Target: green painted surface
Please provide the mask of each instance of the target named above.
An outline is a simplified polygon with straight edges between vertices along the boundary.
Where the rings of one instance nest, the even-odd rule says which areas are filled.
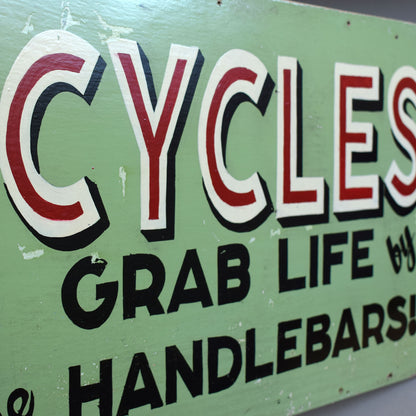
[[[393,158],[406,170],[412,167],[392,138],[387,109],[387,91],[392,74],[402,65],[416,66],[413,49],[416,32],[414,25],[272,1],[212,1],[70,2],[44,1],[40,4],[3,0],[0,5],[0,88],[4,83],[17,56],[32,37],[46,30],[65,29],[92,44],[108,64],[90,107],[74,94],[63,93],[55,97],[47,109],[41,127],[38,148],[41,175],[56,186],[66,186],[87,175],[98,186],[110,223],[109,228],[87,247],[71,251],[58,251],[43,244],[29,231],[14,210],[5,191],[0,192],[1,276],[0,309],[0,414],[7,415],[8,396],[18,387],[34,392],[34,415],[69,415],[69,367],[80,366],[82,386],[99,382],[100,361],[112,359],[112,413],[116,415],[134,353],[145,353],[164,405],[157,408],[131,406],[130,415],[192,413],[227,415],[292,415],[415,375],[416,341],[409,330],[396,342],[386,336],[389,325],[399,329],[401,323],[390,318],[386,306],[396,295],[406,299],[401,311],[410,323],[410,296],[415,294],[415,274],[408,271],[404,256],[400,272],[395,275],[385,242],[388,237],[396,244],[407,225],[413,237],[416,229],[415,213],[399,216],[384,197],[382,217],[340,222],[333,213],[333,173],[334,65],[339,62],[380,67],[383,76],[384,102],[382,111],[354,111],[354,120],[373,122],[378,134],[377,162],[353,164],[353,174],[376,174],[384,179]],[[243,49],[259,57],[276,83],[278,56],[296,56],[303,70],[303,175],[324,177],[329,188],[329,222],[283,227],[272,212],[263,223],[250,232],[234,232],[221,225],[211,211],[203,188],[198,156],[198,123],[204,90],[217,60],[230,49]],[[139,42],[149,61],[158,95],[171,43],[198,47],[205,59],[176,155],[175,239],[149,242],[140,231],[140,156],[106,43],[110,37],[120,37]],[[179,311],[150,316],[146,308],[137,308],[134,319],[123,319],[123,256],[140,252],[157,256],[165,266],[166,280],[159,300],[166,313],[186,251],[196,249],[214,305],[203,308],[200,302],[179,305]],[[277,93],[273,93],[264,117],[249,102],[239,106],[231,122],[227,145],[227,166],[230,173],[241,180],[258,171],[266,183],[275,209],[276,177]],[[75,326],[64,312],[60,293],[65,276],[75,263],[88,255],[108,261],[102,278],[85,277],[78,288],[79,300],[84,309],[96,309],[95,284],[118,281],[118,297],[110,317],[98,328],[87,330]],[[217,247],[236,243],[244,245],[250,254],[250,291],[242,301],[218,306],[217,293]],[[166,405],[165,348],[175,344],[191,365],[193,341],[202,340],[203,394],[193,398],[182,381],[178,381],[177,403]],[[242,352],[242,368],[234,384],[220,392],[208,394],[208,339],[223,336],[237,340]],[[278,240],[288,238],[290,276],[309,275],[309,236],[319,236],[318,287],[279,293]],[[327,313],[332,324],[328,332],[332,345],[330,355],[318,364],[306,365],[307,319]],[[286,333],[286,337],[296,336],[297,348],[287,351],[285,357],[301,356],[301,367],[277,375],[278,324],[301,318],[301,328]],[[373,277],[351,280],[352,232],[373,229],[375,238],[362,244],[369,248],[369,256],[359,264],[373,264]],[[343,253],[343,264],[332,266],[331,285],[322,285],[323,234],[348,232],[348,243],[333,248]],[[384,308],[383,342],[378,345],[373,337],[368,348],[362,346],[363,306],[378,303]],[[273,374],[245,383],[246,332],[255,327],[257,365],[272,362]],[[342,311],[351,308],[360,349],[344,348],[336,358],[332,356]],[[220,352],[219,375],[228,373],[231,365],[230,351]],[[99,415],[98,400],[82,404],[82,415]],[[150,283],[149,275],[137,273],[144,287]],[[125,193],[119,172],[121,167],[126,172]],[[143,388],[141,374],[135,388]],[[188,285],[195,284],[191,272]]]

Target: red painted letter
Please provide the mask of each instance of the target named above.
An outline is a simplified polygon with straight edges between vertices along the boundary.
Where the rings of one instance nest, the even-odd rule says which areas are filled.
[[[180,129],[185,123],[186,115],[196,83],[196,78],[192,77],[194,70],[198,71],[202,63],[198,48],[172,45],[170,51],[159,99],[157,101],[154,91],[152,78],[147,59],[137,43],[129,40],[120,39],[108,43],[109,48],[121,90],[140,152],[141,168],[141,229],[143,233],[149,240],[173,238],[173,224],[168,215],[173,212],[173,199],[174,189],[168,189],[168,179],[170,168],[174,165],[175,149],[174,143],[179,141],[181,133]]]
[[[35,36],[21,52],[17,58],[4,85],[0,106],[0,165],[8,194],[15,208],[30,230],[44,243],[54,248],[65,250],[75,249],[85,246],[93,240],[109,225],[96,186],[86,177],[67,187],[57,187],[50,184],[41,176],[37,156],[37,143],[41,121],[47,106],[54,96],[63,91],[75,92],[90,104],[93,98],[105,65],[98,52],[86,41],[65,31],[48,31]]]
[[[316,216],[325,214],[324,197],[324,179],[298,176],[300,158],[298,145],[298,135],[302,133],[297,130],[298,123],[303,121],[298,119],[298,99],[298,62],[296,58],[278,56],[278,87],[277,144],[277,218],[281,219],[306,216]]]
[[[388,98],[388,111],[391,128],[395,139],[399,147],[403,153],[411,162],[411,166],[408,174],[403,173],[394,159],[388,171],[385,181],[386,187],[395,205],[395,207],[406,211],[410,210],[416,203],[416,124],[406,111],[405,104],[409,102],[416,107],[416,68],[405,66],[398,69],[394,74],[389,85]]]
[[[352,175],[352,167],[354,160],[354,156],[371,156],[376,150],[374,143],[374,128],[372,124],[367,122],[354,122],[352,118],[354,101],[378,103],[379,99],[379,87],[380,73],[379,68],[375,67],[335,63],[334,133],[334,212],[340,214],[376,211],[380,208],[379,193],[380,178],[376,175]]]
[[[243,101],[249,100],[253,103],[264,113],[270,97],[271,88],[273,84],[263,63],[255,56],[243,50],[231,50],[222,56],[218,61],[212,72],[206,88],[201,107],[198,137],[199,160],[205,189],[214,212],[227,227],[238,230],[250,229],[269,212],[270,207],[267,196],[267,190],[257,173],[245,180],[237,180],[226,170],[223,145],[226,141],[227,125],[238,105]]]

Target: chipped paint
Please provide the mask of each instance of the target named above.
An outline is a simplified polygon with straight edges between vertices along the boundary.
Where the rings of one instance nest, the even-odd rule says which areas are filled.
[[[123,198],[125,197],[126,185],[126,172],[123,166],[122,165],[119,169],[119,176],[122,186],[122,192]]]
[[[23,29],[22,29],[21,33],[26,34],[31,34],[29,33],[33,32],[34,28],[33,24],[31,23],[32,17],[34,15],[30,14],[28,18]]]
[[[70,1],[62,1],[61,4],[62,11],[61,14],[60,25],[62,30],[66,30],[71,27],[74,26],[78,26],[82,23],[79,21],[74,20],[71,13],[69,5],[70,5]]]
[[[118,26],[108,24],[96,11],[95,13],[101,26],[104,30],[105,31],[109,31],[112,33],[109,35],[99,32],[98,33],[99,36],[102,44],[106,44],[109,41],[116,39],[120,39],[122,35],[127,35],[134,31],[133,30],[133,29],[128,27]]]
[[[96,252],[92,253],[91,254],[91,264],[93,264],[97,263],[100,258],[99,259],[99,254]]]
[[[42,257],[40,256],[44,255],[44,251],[43,249],[39,249],[32,251],[28,252],[24,252],[24,251],[26,247],[19,244],[17,245],[19,250],[22,254],[24,260],[33,260],[31,259]]]
[[[99,256],[98,252],[93,252],[95,253],[91,253],[91,264],[107,264],[107,262]]]
[[[281,234],[281,229],[279,228],[275,230],[271,229],[270,232],[270,236],[271,238]]]

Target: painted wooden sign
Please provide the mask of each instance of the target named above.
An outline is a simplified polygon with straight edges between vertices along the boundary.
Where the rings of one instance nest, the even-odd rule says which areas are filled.
[[[416,373],[416,278],[415,274],[416,190],[416,84],[415,25],[273,1],[107,1],[97,2],[65,1],[20,2],[1,0],[0,9],[1,58],[0,63],[0,166],[4,187],[0,193],[1,271],[0,312],[0,415],[27,415],[114,416],[147,414],[292,415],[409,377]]]

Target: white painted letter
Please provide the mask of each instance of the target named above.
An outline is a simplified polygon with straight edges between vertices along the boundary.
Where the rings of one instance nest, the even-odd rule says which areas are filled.
[[[86,177],[69,186],[57,187],[49,183],[41,176],[37,158],[37,143],[41,121],[47,106],[54,96],[64,91],[74,92],[90,104],[93,98],[105,66],[98,51],[87,42],[76,36],[65,31],[48,31],[35,36],[19,54],[6,80],[0,102],[0,166],[8,194],[15,208],[30,230],[44,243],[56,249],[67,250],[75,249],[85,246],[96,238],[108,227],[108,221],[96,186]]]
[[[119,39],[109,42],[108,44],[120,87],[133,129],[140,152],[141,168],[141,230],[148,240],[173,238],[173,217],[171,221],[168,214],[173,213],[174,184],[172,189],[168,189],[170,171],[174,164],[176,145],[179,140],[196,83],[198,77],[192,77],[202,64],[202,58],[197,47],[188,47],[177,45],[171,45],[169,56],[161,89],[159,99],[156,99],[151,72],[147,59],[137,42],[123,39]]]
[[[256,57],[248,52],[241,50],[230,50],[219,59],[212,72],[206,88],[201,107],[198,136],[198,145],[200,165],[205,189],[210,203],[217,218],[229,228],[242,231],[253,228],[254,224],[263,219],[264,215],[269,213],[270,206],[267,195],[267,189],[256,172],[247,180],[236,180],[226,169],[223,151],[223,143],[227,141],[226,133],[229,120],[239,104],[243,101],[251,100],[263,114],[270,97],[271,88],[273,84],[263,63]],[[252,140],[258,140],[255,136]]]
[[[335,63],[334,119],[334,183],[333,187],[334,193],[334,212],[340,214],[376,211],[380,208],[379,194],[380,180],[377,175],[352,175],[352,168],[354,157],[361,156],[360,158],[372,156],[376,159],[377,155],[372,155],[376,150],[374,142],[374,128],[372,124],[367,122],[357,122],[352,120],[354,101],[361,101],[377,103],[379,99],[380,72],[378,67],[355,65],[340,63]]]

